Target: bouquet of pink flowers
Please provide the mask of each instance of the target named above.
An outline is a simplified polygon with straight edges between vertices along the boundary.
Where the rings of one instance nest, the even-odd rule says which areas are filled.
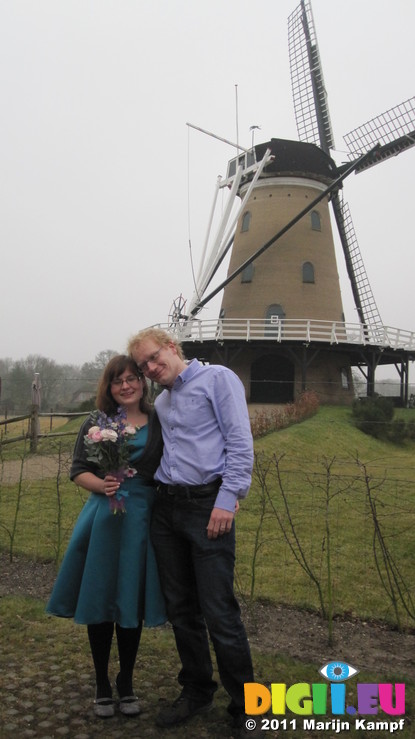
[[[91,414],[93,424],[84,438],[84,442],[87,453],[87,460],[96,464],[100,471],[107,475],[115,476],[121,483],[126,477],[133,477],[137,471],[129,465],[129,452],[128,439],[137,431],[133,426],[126,424],[126,413],[119,407],[116,415],[112,418],[101,411],[96,411]],[[115,514],[126,513],[125,500],[129,493],[119,488],[117,492],[109,498],[110,510]]]

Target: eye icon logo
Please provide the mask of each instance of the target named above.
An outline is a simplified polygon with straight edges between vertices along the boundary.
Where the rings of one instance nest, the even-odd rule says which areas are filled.
[[[327,663],[320,668],[319,673],[326,679],[332,682],[344,682],[355,675],[360,671],[347,663],[339,661],[334,661]]]

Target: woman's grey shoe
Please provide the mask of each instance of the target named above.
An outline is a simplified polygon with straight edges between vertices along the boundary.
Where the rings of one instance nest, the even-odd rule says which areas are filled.
[[[141,711],[138,700],[137,696],[131,695],[133,696],[126,696],[120,699],[119,704],[119,709],[121,713],[125,715],[130,716],[138,715]]]
[[[94,712],[96,716],[102,718],[107,718],[115,716],[115,706],[114,701],[110,698],[99,698],[94,700]]]

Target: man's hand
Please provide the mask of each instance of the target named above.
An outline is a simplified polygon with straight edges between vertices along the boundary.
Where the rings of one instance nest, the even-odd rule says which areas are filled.
[[[207,534],[209,539],[215,539],[219,536],[228,533],[231,529],[234,517],[234,513],[215,507],[212,511],[207,528]]]

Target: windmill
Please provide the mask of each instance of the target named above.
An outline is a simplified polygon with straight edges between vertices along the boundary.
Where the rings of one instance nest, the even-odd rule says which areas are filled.
[[[359,366],[366,376],[369,395],[373,392],[377,364],[395,364],[401,376],[401,401],[406,402],[408,391],[408,362],[415,357],[415,340],[412,333],[384,327],[367,276],[348,207],[343,198],[343,182],[351,172],[360,172],[415,145],[415,96],[348,134],[345,139],[350,151],[350,163],[338,166],[330,156],[334,143],[320,58],[310,2],[302,0],[288,20],[289,54],[295,116],[299,141],[276,139],[244,149],[237,145],[237,156],[229,162],[226,178],[218,180],[215,200],[220,189],[229,188],[229,197],[216,233],[212,234],[211,218],[193,298],[177,329],[187,354],[225,363],[237,372],[245,384],[248,400],[262,402],[278,402],[290,400],[307,387],[314,387],[325,402],[349,402],[353,397],[351,366]],[[359,320],[357,324],[345,324],[329,208],[333,209]],[[203,307],[222,290],[223,294],[219,320],[209,322],[197,318]],[[231,252],[227,279],[208,294],[207,290],[227,252]]]

